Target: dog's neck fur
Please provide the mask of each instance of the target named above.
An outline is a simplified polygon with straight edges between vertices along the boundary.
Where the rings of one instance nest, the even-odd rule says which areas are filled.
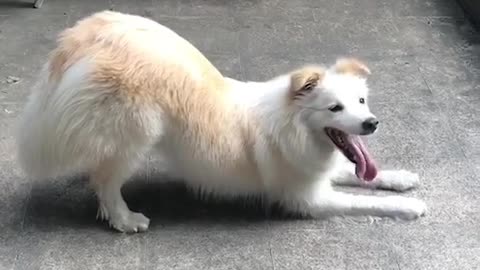
[[[237,105],[240,110],[245,110],[246,114],[259,124],[260,136],[271,138],[272,147],[276,147],[280,152],[285,160],[299,169],[303,170],[305,174],[315,175],[317,171],[324,171],[339,154],[335,147],[329,142],[327,137],[323,130],[313,131],[305,125],[301,118],[305,116],[303,112],[292,104],[289,104],[289,95],[291,80],[289,75],[282,75],[268,81],[262,82],[243,82],[228,78],[227,79],[232,87],[232,100]],[[322,152],[318,151],[322,148]]]

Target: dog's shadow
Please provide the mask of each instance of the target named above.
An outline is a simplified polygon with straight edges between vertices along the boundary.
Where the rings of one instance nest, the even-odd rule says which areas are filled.
[[[8,0],[4,0],[6,1],[0,1],[0,9],[4,10],[3,11],[7,10],[11,9],[10,10],[22,8],[33,8],[34,6],[34,0],[28,1]]]
[[[206,195],[199,195],[182,184],[178,183],[165,183],[161,181],[147,181],[143,178],[133,180],[124,186],[122,193],[131,210],[141,212],[151,219],[150,229],[181,226],[239,226],[260,225],[270,220],[281,219],[296,219],[301,217],[286,212],[277,205],[267,206],[261,198],[242,198],[230,199],[220,197],[216,198]],[[64,179],[35,184],[32,189],[25,215],[25,226],[33,226],[36,230],[49,231],[54,231],[60,227],[65,227],[74,229],[83,228],[109,228],[106,224],[96,220],[97,206],[97,200],[93,191],[89,186],[87,177],[78,177],[71,179]]]

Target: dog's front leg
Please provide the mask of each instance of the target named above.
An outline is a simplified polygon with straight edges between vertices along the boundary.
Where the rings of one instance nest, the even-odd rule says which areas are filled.
[[[413,198],[398,196],[393,196],[381,197],[362,195],[356,195],[334,191],[329,193],[323,194],[316,198],[313,204],[311,204],[308,210],[313,217],[328,215],[373,216],[399,218],[405,220],[412,220],[418,218],[426,213],[426,205],[423,201]]]
[[[397,191],[402,192],[416,187],[419,182],[419,178],[418,174],[409,171],[403,170],[383,170],[379,172],[377,176],[373,181],[367,182],[359,179],[355,174],[355,169],[353,165],[347,163],[342,168],[338,175],[332,178],[332,182],[337,185],[352,186],[356,186],[365,188],[378,189],[383,189]]]
[[[400,196],[389,196],[383,197],[363,195],[356,195],[335,191],[331,188],[327,188],[323,185],[313,189],[313,193],[309,192],[302,194],[297,194],[297,200],[289,204],[296,210],[302,213],[310,215],[314,217],[322,217],[331,215],[348,216],[373,216],[398,218],[406,220],[413,220],[425,214],[427,209],[426,204],[422,201],[417,199]]]

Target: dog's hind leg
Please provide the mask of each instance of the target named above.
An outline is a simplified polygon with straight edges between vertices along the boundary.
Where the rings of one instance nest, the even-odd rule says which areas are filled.
[[[97,218],[104,220],[108,220],[110,226],[122,232],[136,232],[147,231],[149,224],[149,219],[142,214],[133,212],[129,209],[121,194],[121,187],[132,174],[137,166],[132,161],[122,158],[111,158],[102,162],[92,173],[90,177],[90,182],[94,189],[97,195],[99,206],[97,214]]]
[[[364,188],[377,189],[381,189],[397,191],[401,192],[409,190],[416,187],[419,182],[419,178],[418,174],[414,173],[404,170],[384,170],[379,172],[376,178],[372,181],[368,182],[361,180],[355,175],[355,171],[354,167],[348,164],[336,177],[332,178],[333,184],[344,186],[355,186]]]
[[[133,174],[147,153],[157,141],[161,139],[162,129],[162,118],[153,111],[149,111],[145,107],[143,111],[134,112],[127,110],[117,115],[125,115],[121,118],[115,117],[110,117],[111,121],[110,124],[106,124],[102,127],[115,135],[107,138],[112,144],[111,151],[107,152],[102,157],[90,171],[90,182],[95,190],[99,203],[99,207],[97,218],[108,220],[110,225],[114,228],[122,232],[139,232],[147,230],[149,225],[149,219],[142,214],[133,212],[129,209],[121,194],[121,187]]]

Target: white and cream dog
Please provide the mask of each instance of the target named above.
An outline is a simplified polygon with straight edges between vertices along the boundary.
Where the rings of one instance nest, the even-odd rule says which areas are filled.
[[[171,30],[147,18],[108,11],[92,14],[61,33],[57,47],[41,72],[39,81],[32,91],[20,124],[18,136],[19,160],[26,172],[36,178],[51,178],[87,171],[99,201],[99,217],[108,220],[111,226],[122,232],[146,231],[150,220],[141,213],[131,212],[121,194],[121,187],[135,171],[148,151],[155,148],[167,162],[168,173],[183,180],[191,187],[205,192],[229,197],[259,195],[273,203],[280,203],[287,210],[314,217],[329,215],[361,215],[386,216],[411,220],[423,215],[427,207],[421,200],[398,196],[383,197],[347,194],[333,189],[331,184],[348,185],[404,191],[418,184],[418,175],[407,171],[379,171],[359,136],[374,133],[379,123],[368,108],[366,76],[371,72],[357,59],[341,58],[332,67],[306,66],[264,82],[242,82],[225,77],[190,43]]]

